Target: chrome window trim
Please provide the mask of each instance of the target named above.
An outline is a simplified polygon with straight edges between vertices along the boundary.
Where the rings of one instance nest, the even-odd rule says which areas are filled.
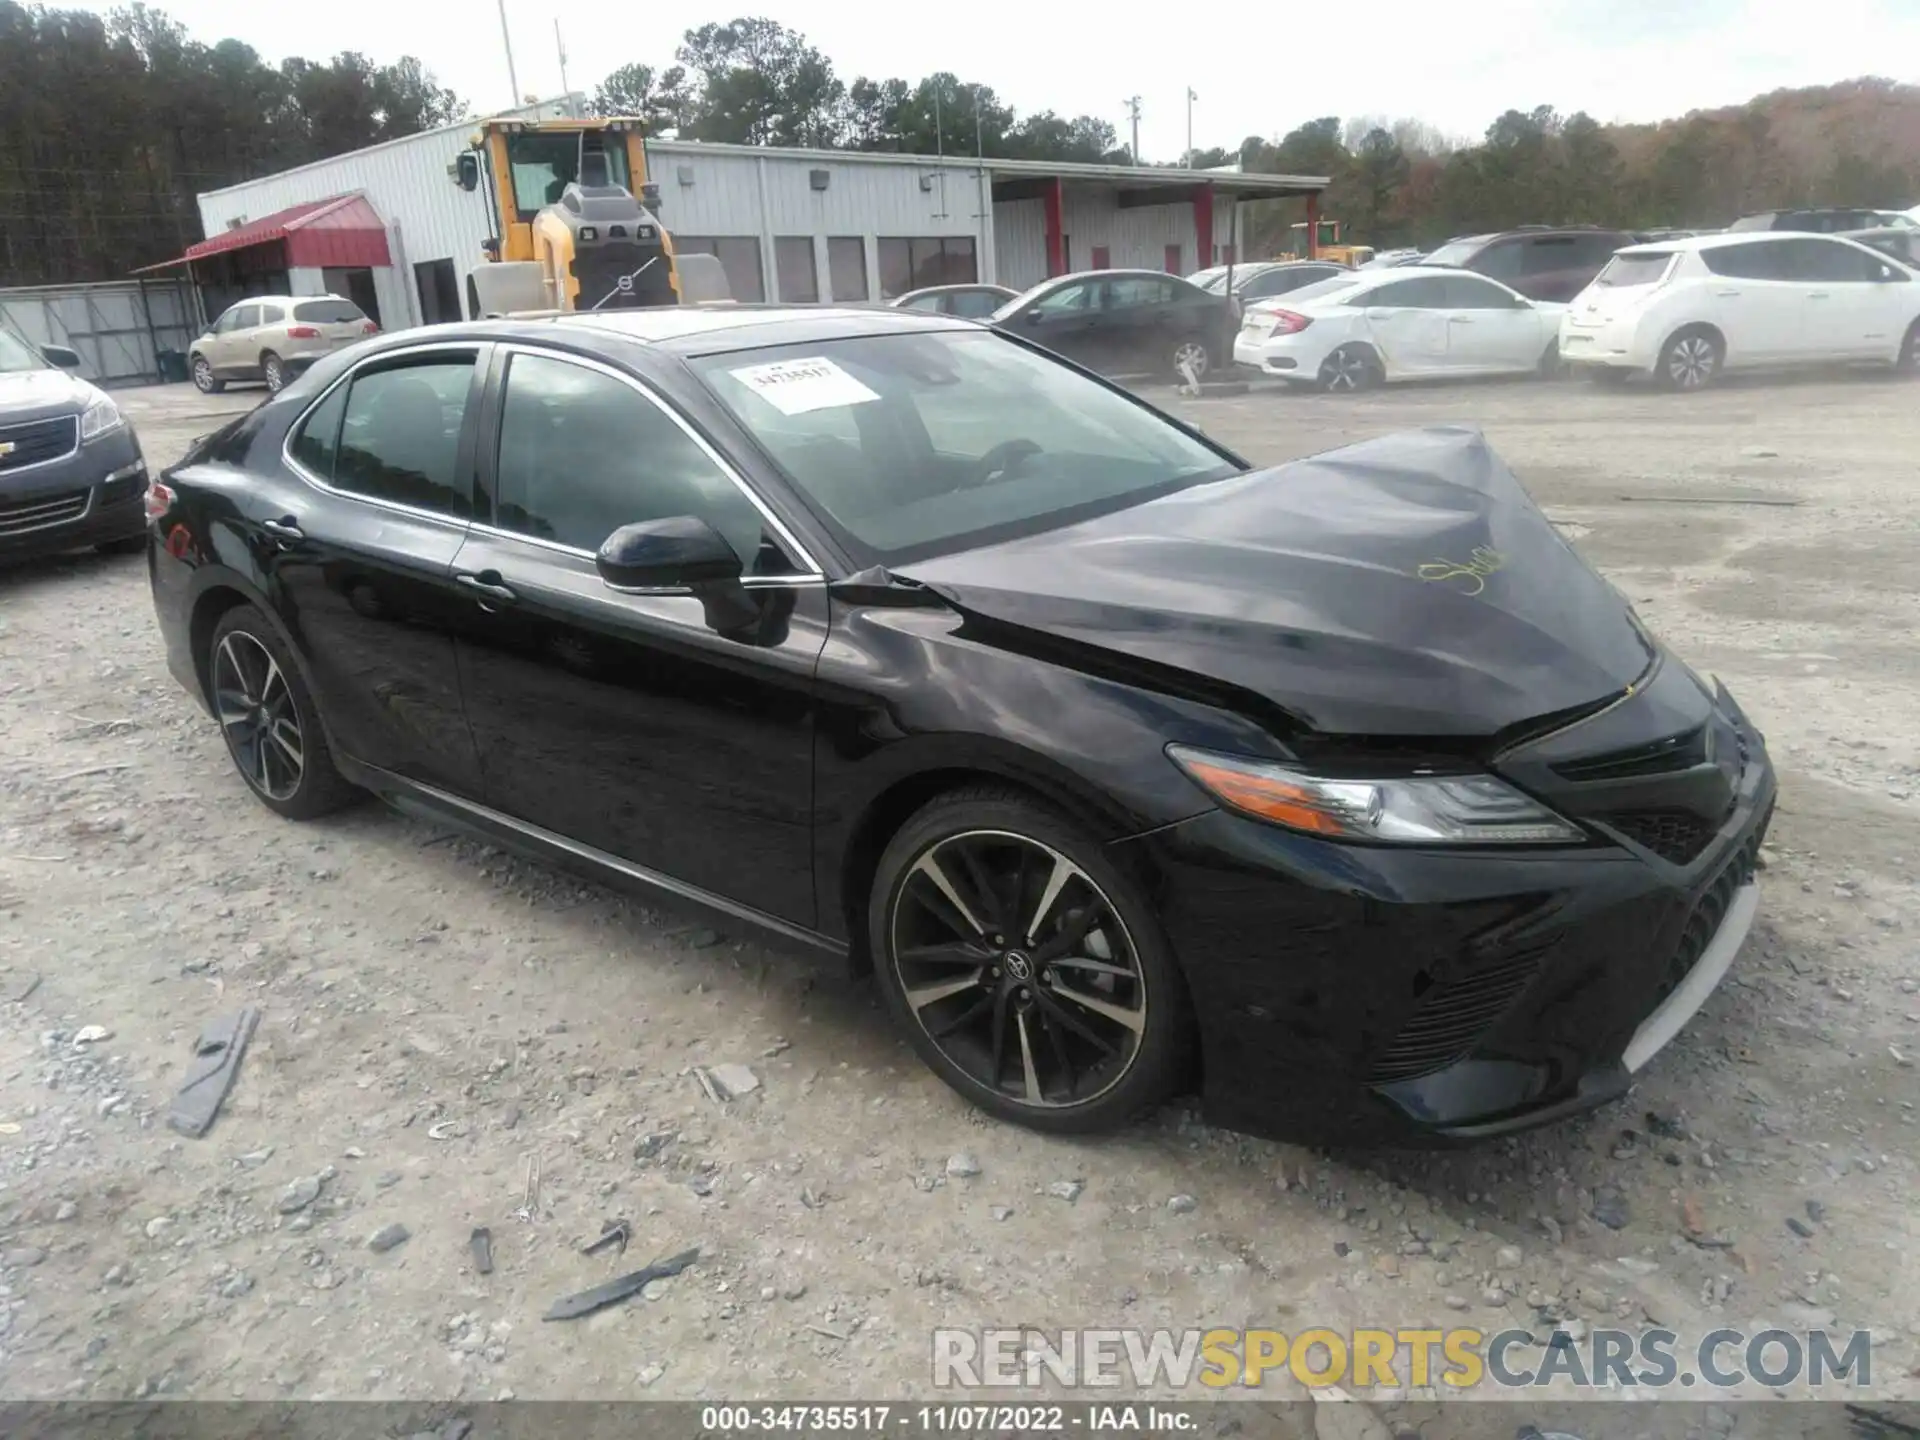
[[[474,533],[492,539],[528,545],[592,563],[598,558],[596,552],[539,537],[532,536],[476,521],[469,528]],[[826,577],[818,572],[779,576],[742,576],[738,583],[748,588],[819,586],[826,584]],[[657,587],[635,588],[608,585],[609,589],[628,594],[658,594],[681,595],[693,592],[683,587]]]
[[[83,412],[77,412],[70,416],[46,416],[36,420],[13,422],[0,427],[0,435],[11,429],[21,429],[50,421],[67,420],[72,424],[74,441],[72,448],[57,456],[23,465],[10,467],[0,472],[0,478],[10,479],[48,465],[58,464],[71,459],[79,453],[82,443],[80,437]]]
[[[678,426],[752,505],[795,561],[800,573],[791,576],[743,577],[743,583],[751,584],[755,580],[778,583],[825,583],[825,571],[787,526],[779,519],[730,461],[693,428],[675,408],[641,380],[606,362],[522,341],[499,342],[498,349],[510,356],[521,354],[572,364],[603,374],[622,383],[646,399]],[[476,521],[474,528],[510,538],[529,540],[563,552],[593,558],[594,552],[540,540]],[[501,429],[504,433],[506,387],[512,382],[510,362],[502,383]]]
[[[481,352],[495,342],[478,339],[461,342],[429,342],[382,351],[353,366],[317,395],[286,429],[281,450],[282,464],[299,479],[322,494],[457,529],[463,533],[475,527],[471,518],[461,519],[443,513],[346,490],[321,479],[297,460],[292,451],[292,441],[311,417],[340,387],[348,385],[367,366],[396,358],[473,352],[470,363],[479,382],[485,384],[480,368]]]

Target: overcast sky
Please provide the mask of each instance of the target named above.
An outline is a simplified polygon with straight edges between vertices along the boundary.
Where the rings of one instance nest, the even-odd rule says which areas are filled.
[[[1875,74],[1920,80],[1920,0],[1484,0],[1465,6],[1422,0],[1351,0],[1302,6],[1262,0],[1215,7],[1048,4],[1022,0],[973,0],[903,9],[863,0],[769,0],[711,7],[600,0],[505,0],[521,90],[547,97],[561,90],[553,22],[565,33],[571,87],[590,90],[606,71],[630,60],[666,65],[686,27],[741,14],[767,14],[804,34],[831,58],[840,77],[916,77],[940,68],[991,86],[1021,113],[1039,109],[1106,117],[1127,140],[1126,97],[1142,97],[1141,150],[1148,160],[1175,160],[1186,144],[1186,88],[1194,88],[1193,144],[1234,146],[1249,133],[1273,137],[1317,115],[1416,116],[1460,137],[1478,136],[1502,110],[1550,104],[1567,114],[1583,108],[1601,120],[1652,120],[1745,99],[1768,90]],[[317,59],[350,47],[383,62],[411,52],[478,110],[502,107],[511,96],[494,0],[328,0],[323,4],[274,4],[261,0],[153,0],[205,42],[237,36],[274,61],[296,53]]]

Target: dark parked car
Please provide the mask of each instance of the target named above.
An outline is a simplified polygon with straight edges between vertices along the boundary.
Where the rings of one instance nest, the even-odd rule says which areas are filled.
[[[1097,370],[1180,375],[1188,364],[1199,374],[1229,361],[1228,349],[1238,314],[1233,302],[1170,274],[1145,270],[1104,270],[1058,277],[1027,291],[995,313],[994,324]]]
[[[66,372],[82,364],[78,353],[61,346],[35,347],[9,329],[0,328],[0,560],[47,554],[91,546],[107,549],[140,549],[146,533],[143,499],[147,488],[147,473],[135,432],[111,397],[90,383]]]
[[[1909,269],[1920,270],[1920,227],[1883,227],[1836,233],[1882,252]]]
[[[992,1114],[1060,1133],[1110,1128],[1199,1074],[1209,1115],[1225,1125],[1334,1143],[1475,1138],[1550,1120],[1618,1096],[1721,979],[1755,914],[1751,871],[1774,798],[1762,737],[1734,702],[1649,637],[1622,596],[1577,557],[1475,430],[1417,430],[1266,470],[1014,334],[894,309],[662,309],[438,327],[363,343],[200,444],[157,486],[152,588],[170,669],[215,717],[245,784],[280,815],[309,819],[366,790],[525,852],[871,968],[902,1031],[941,1079]]]
[[[908,293],[891,302],[897,308],[983,320],[990,318],[997,310],[1018,296],[1018,292],[1008,287],[990,284],[957,284],[925,288]]]
[[[1727,227],[1729,231],[1789,231],[1811,233],[1834,233],[1887,227],[1902,228],[1918,228],[1912,218],[1902,213],[1863,208],[1821,207],[1762,212],[1740,218]]]
[[[1508,232],[1456,238],[1427,254],[1421,265],[1464,268],[1503,282],[1533,301],[1568,303],[1593,281],[1618,249],[1637,242],[1629,232],[1583,228],[1528,227]]]

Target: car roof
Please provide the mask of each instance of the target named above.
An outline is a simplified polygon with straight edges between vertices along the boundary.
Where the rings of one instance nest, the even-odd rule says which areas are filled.
[[[905,311],[889,306],[799,306],[775,304],[716,304],[577,313],[553,317],[543,323],[562,329],[586,329],[648,344],[688,357],[743,349],[774,347],[867,335],[952,330],[978,332],[978,324],[926,312]]]
[[[1757,229],[1675,237],[1620,247],[1618,254],[1693,252],[1735,245],[1773,242],[1797,238],[1842,239],[1850,238],[1841,232],[1823,232]]]
[[[983,290],[1012,295],[1017,293],[1010,288],[993,282],[967,282],[961,283],[924,287],[907,292],[898,298],[902,300],[922,295],[967,291]]]

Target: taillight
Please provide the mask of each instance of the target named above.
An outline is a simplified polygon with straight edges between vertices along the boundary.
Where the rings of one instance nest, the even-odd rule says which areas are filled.
[[[1296,334],[1302,331],[1312,323],[1311,318],[1295,312],[1284,310],[1272,311],[1272,329],[1270,333],[1276,335]]]
[[[320,332],[316,327],[300,325],[290,327],[287,333],[290,338],[301,339],[316,339],[320,337]]]
[[[379,333],[380,328],[377,323],[370,320],[363,323],[362,330],[363,334],[371,335]]]
[[[145,495],[144,504],[145,516],[150,520],[158,520],[169,512],[175,500],[175,493],[164,483],[156,480],[150,483]]]

